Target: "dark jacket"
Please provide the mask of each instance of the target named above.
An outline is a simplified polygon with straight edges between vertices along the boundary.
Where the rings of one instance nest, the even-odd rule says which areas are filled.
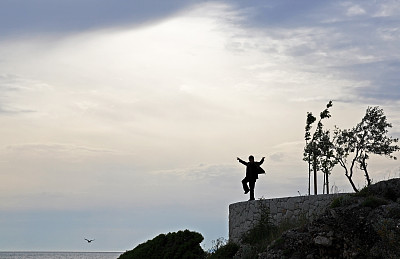
[[[258,175],[260,171],[260,165],[263,164],[264,160],[264,158],[262,158],[258,163],[257,161],[251,162],[246,162],[240,159],[238,159],[239,162],[245,165],[246,165],[246,177],[249,181],[253,181],[255,182],[257,178],[258,180]]]

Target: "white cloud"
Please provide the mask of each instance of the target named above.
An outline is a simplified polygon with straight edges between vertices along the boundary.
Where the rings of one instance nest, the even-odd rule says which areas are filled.
[[[348,7],[346,15],[347,14],[349,16],[355,16],[365,14],[366,12],[363,8],[358,5],[352,5]]]

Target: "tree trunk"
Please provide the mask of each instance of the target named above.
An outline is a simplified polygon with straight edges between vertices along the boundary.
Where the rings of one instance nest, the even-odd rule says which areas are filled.
[[[364,159],[360,162],[361,168],[364,171],[367,182],[367,185],[370,186],[372,181],[371,180],[368,173],[367,168],[367,166],[365,162],[365,159]]]
[[[326,184],[327,194],[329,194],[329,174],[327,171],[326,176]]]
[[[346,169],[346,177],[349,179],[350,183],[352,186],[355,192],[358,192],[358,190],[355,185],[353,181],[352,180],[353,170],[357,157],[358,159],[359,154],[359,150],[357,148],[356,154],[352,161],[350,169],[350,175],[348,175],[348,171]]]
[[[317,159],[315,155],[313,157],[313,162],[314,178],[314,195],[317,195],[317,163],[316,159]]]
[[[311,193],[311,189],[310,191],[311,185],[311,158],[309,154],[308,163],[308,195],[312,194]]]
[[[354,183],[352,180],[352,177],[346,174],[346,176],[348,179],[352,187],[355,192],[359,192]]]
[[[352,187],[355,192],[359,192],[354,183],[352,180],[352,174],[349,175],[349,173],[347,167],[345,165],[344,161],[340,160],[339,159],[339,164],[343,167],[345,171],[345,175],[349,181]]]
[[[365,168],[364,172],[365,170],[365,175],[367,182],[368,186],[370,186],[372,182],[370,178],[366,168]]]

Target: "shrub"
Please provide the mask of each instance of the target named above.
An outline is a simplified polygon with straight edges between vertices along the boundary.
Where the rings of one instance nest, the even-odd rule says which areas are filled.
[[[372,194],[369,188],[367,187],[369,186],[364,186],[366,187],[363,187],[360,191],[353,194],[352,195],[356,197],[366,197],[372,195]]]
[[[271,222],[270,212],[268,208],[260,201],[260,207],[261,217],[259,222],[255,226],[242,236],[242,242],[249,245],[250,251],[242,251],[242,258],[256,258],[258,253],[262,252],[271,244],[274,246],[279,246],[282,241],[281,235],[288,230],[291,229],[304,226],[308,221],[306,215],[304,214],[296,221],[286,220],[282,220],[281,224],[275,225]],[[272,241],[277,240],[274,242]]]
[[[337,198],[336,198],[331,202],[330,207],[331,208],[336,208],[349,205],[353,203],[354,202],[351,196],[344,195],[346,196],[341,196]]]
[[[339,198],[335,198],[332,202],[331,201],[330,208],[336,208],[341,206],[342,201],[342,197],[337,197]]]
[[[260,204],[260,208],[261,216],[260,220],[255,226],[242,236],[242,240],[243,242],[251,245],[255,245],[265,241],[272,238],[272,237],[276,231],[276,226],[271,223],[270,219],[270,215],[269,208],[267,208],[261,201]]]
[[[207,257],[207,258],[212,259],[232,259],[239,249],[239,247],[237,244],[230,242],[228,242],[228,243],[220,247]]]
[[[200,245],[204,238],[200,233],[185,230],[166,234],[161,234],[153,239],[139,245],[132,250],[124,253],[118,259],[139,259],[143,258],[154,259],[192,259],[204,258],[205,254],[203,250]]]
[[[379,207],[379,206],[388,204],[389,203],[385,200],[381,198],[374,196],[368,196],[362,203],[361,205],[365,207],[369,207],[374,209],[375,208]]]

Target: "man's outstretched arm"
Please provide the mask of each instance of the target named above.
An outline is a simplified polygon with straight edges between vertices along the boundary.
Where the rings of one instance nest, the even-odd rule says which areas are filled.
[[[237,156],[237,160],[241,163],[245,165],[247,165],[247,162],[244,161],[238,157]]]
[[[263,164],[265,157],[261,157],[263,158],[258,162],[259,165]]]

